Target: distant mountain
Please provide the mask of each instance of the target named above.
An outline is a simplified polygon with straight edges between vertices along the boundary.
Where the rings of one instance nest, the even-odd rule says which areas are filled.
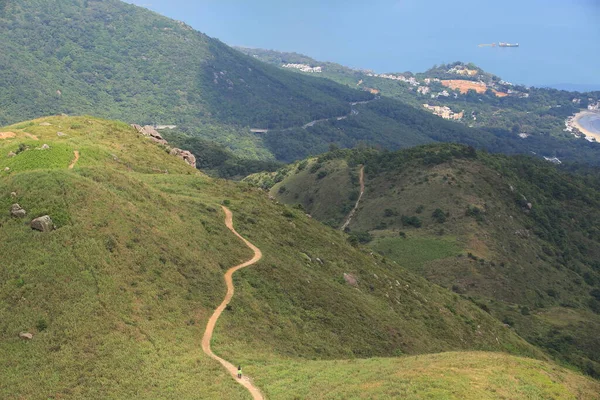
[[[379,73],[372,71],[351,69],[338,64],[318,61],[300,54],[248,48],[237,48],[241,51],[256,58],[305,75],[315,75],[330,79],[353,88],[359,88],[379,95],[398,100],[417,108],[447,119],[459,121],[466,126],[488,131],[497,137],[493,141],[485,140],[482,147],[492,151],[508,153],[518,152],[527,153],[533,152],[547,157],[557,157],[561,160],[577,161],[598,164],[600,159],[600,145],[584,143],[583,135],[570,128],[571,132],[565,132],[567,118],[581,110],[600,102],[600,91],[584,93],[569,92],[548,88],[525,87],[506,82],[474,65],[460,62],[435,66],[422,73],[403,72]],[[298,64],[319,68],[318,72],[303,72]],[[466,139],[457,141],[467,143]]]
[[[526,339],[595,376],[600,377],[600,341],[596,333],[600,328],[600,171],[592,168],[576,175],[566,172],[549,163],[521,156],[511,157],[481,153],[464,146],[435,144],[396,152],[365,150],[338,150],[296,163],[275,172],[250,176],[246,180],[269,190],[276,199],[290,205],[297,205],[317,219],[339,229],[347,219],[359,198],[358,208],[347,225],[351,237],[432,281],[471,299],[511,326]],[[360,198],[359,166],[364,164],[365,186],[364,195]]]

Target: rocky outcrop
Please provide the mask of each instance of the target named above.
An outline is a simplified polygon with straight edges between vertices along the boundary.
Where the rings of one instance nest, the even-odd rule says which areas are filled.
[[[42,232],[48,232],[53,231],[55,227],[50,217],[51,216],[46,215],[35,219],[31,221],[31,228]]]
[[[191,152],[177,148],[173,148],[170,152],[171,155],[176,156],[183,159],[184,161],[195,168],[196,168],[196,158]]]
[[[141,125],[135,124],[130,125],[140,134],[147,137],[155,142],[168,147],[168,143],[160,134],[154,127],[147,125],[142,127]],[[175,156],[180,158],[190,165],[196,168],[196,158],[191,152],[177,148],[171,148],[170,151],[170,155]]]
[[[148,125],[147,125],[143,127],[139,125],[135,124],[130,125],[136,129],[139,133],[149,138],[157,143],[164,145],[168,145],[168,142],[163,138],[162,137],[159,132],[155,130],[152,126]]]
[[[34,335],[28,332],[20,332],[19,335],[20,338],[26,340],[32,340]]]
[[[16,153],[15,153],[11,151],[11,152],[8,153],[8,157],[11,158],[16,156]]]
[[[13,204],[11,207],[11,214],[13,217],[22,218],[26,216],[26,210],[25,210],[18,204]]]

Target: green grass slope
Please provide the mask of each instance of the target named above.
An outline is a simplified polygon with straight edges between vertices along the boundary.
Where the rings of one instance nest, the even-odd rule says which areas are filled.
[[[86,398],[244,398],[248,397],[220,367],[201,352],[200,341],[208,318],[225,293],[222,275],[226,269],[250,257],[251,252],[225,228],[219,205],[224,201],[232,209],[237,230],[264,251],[264,260],[235,276],[236,295],[217,326],[213,347],[216,353],[249,369],[257,380],[276,382],[277,373],[268,366],[299,362],[467,350],[499,351],[545,359],[545,355],[471,302],[430,283],[378,255],[348,245],[343,234],[326,227],[301,212],[269,200],[263,192],[251,186],[208,178],[124,124],[88,117],[51,117],[1,128],[0,159],[0,238],[0,397],[9,399]],[[48,233],[32,231],[27,222],[45,213],[52,217],[57,229]],[[28,211],[24,220],[11,217],[8,210],[15,201]],[[72,170],[68,167],[76,150],[81,156]],[[19,339],[19,332],[32,332],[33,340]],[[356,286],[347,282],[343,274],[354,275]]]
[[[324,361],[309,361],[267,366],[274,378],[269,380],[258,380],[269,398],[288,399],[425,399],[453,399],[460,400],[503,399],[599,399],[600,383],[591,379],[582,377],[570,371],[545,362],[494,353],[461,352],[396,358],[379,358],[364,360]],[[334,386],[330,382],[344,382]]]
[[[587,177],[569,174],[547,163],[525,158],[487,155],[458,145],[432,145],[398,152],[338,151],[286,167],[277,172],[252,176],[246,180],[270,189],[270,194],[285,203],[300,206],[316,218],[338,228],[357,199],[359,164],[365,164],[366,190],[358,211],[349,226],[350,240],[368,243],[371,248],[432,281],[471,299],[532,342],[545,348],[560,359],[569,361],[594,376],[600,376],[600,343],[595,333],[600,327],[600,239],[598,228],[600,221],[600,187],[597,183],[597,170]]]

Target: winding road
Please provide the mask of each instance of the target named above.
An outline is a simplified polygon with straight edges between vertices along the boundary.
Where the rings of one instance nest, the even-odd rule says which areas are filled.
[[[350,212],[345,222],[341,227],[340,229],[343,231],[347,228],[358,209],[365,190],[364,177],[364,165],[362,165],[360,171],[359,175],[360,187],[360,193],[356,203],[354,207]]]
[[[208,321],[202,341],[202,349],[206,355],[219,362],[223,365],[236,381],[247,389],[253,397],[254,400],[265,400],[259,389],[253,384],[249,378],[245,376],[241,379],[237,379],[237,369],[233,364],[214,354],[211,348],[211,341],[216,323],[224,310],[231,300],[234,294],[234,286],[232,280],[232,275],[237,271],[252,265],[259,261],[262,257],[262,253],[260,249],[241,236],[233,227],[233,216],[230,210],[226,207],[222,206],[225,216],[225,223],[228,229],[244,242],[246,246],[253,250],[254,256],[249,260],[243,263],[233,267],[226,271],[224,278],[227,288],[227,292],[224,299],[214,312]]]

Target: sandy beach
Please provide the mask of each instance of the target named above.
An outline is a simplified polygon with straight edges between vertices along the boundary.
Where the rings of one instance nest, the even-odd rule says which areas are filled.
[[[600,143],[600,132],[590,131],[580,124],[580,119],[586,116],[591,114],[600,117],[600,112],[584,111],[576,114],[573,120],[573,126],[579,130],[588,137],[592,137],[596,139],[596,141]]]

